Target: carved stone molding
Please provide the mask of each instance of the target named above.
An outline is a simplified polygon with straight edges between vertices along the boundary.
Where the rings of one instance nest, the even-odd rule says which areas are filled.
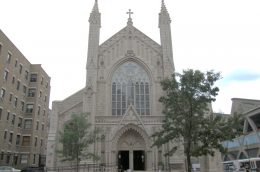
[[[125,55],[126,58],[131,58],[135,57],[134,51],[132,50],[127,50],[127,53]]]

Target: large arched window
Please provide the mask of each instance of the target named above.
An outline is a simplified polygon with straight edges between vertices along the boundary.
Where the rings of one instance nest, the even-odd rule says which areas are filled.
[[[120,66],[114,73],[112,79],[112,115],[124,115],[128,106],[131,104],[135,107],[136,111],[141,115],[150,115],[150,83],[149,78],[146,71],[140,66],[136,63],[131,61],[128,61]]]

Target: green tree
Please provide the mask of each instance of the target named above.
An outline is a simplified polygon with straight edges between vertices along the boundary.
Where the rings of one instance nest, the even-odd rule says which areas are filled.
[[[215,82],[221,78],[220,73],[216,73],[213,71],[208,71],[204,73],[198,70],[187,69],[189,70],[184,70],[182,74],[178,73],[173,74],[171,78],[161,81],[162,88],[165,93],[159,100],[164,106],[163,114],[165,114],[164,124],[162,125],[162,129],[151,136],[155,139],[153,146],[161,146],[161,145],[174,142],[183,145],[187,161],[187,166],[188,172],[191,172],[192,167],[191,160],[191,156],[196,157],[208,154],[214,156],[214,152],[217,148],[220,152],[225,152],[225,150],[221,143],[226,140],[230,140],[240,134],[241,130],[240,131],[242,116],[240,115],[235,115],[227,119],[219,116],[214,116],[210,107],[212,102],[216,100],[215,98],[218,94],[219,88],[215,86]],[[171,156],[178,148],[178,146],[171,146],[166,155]]]
[[[77,172],[78,172],[78,168],[80,160],[85,159],[91,159],[95,160],[99,158],[96,155],[89,151],[89,146],[99,139],[97,136],[99,132],[97,131],[99,130],[92,129],[91,125],[88,121],[87,119],[87,115],[82,113],[83,114],[72,114],[71,120],[64,124],[63,129],[64,130],[59,133],[59,140],[62,145],[63,145],[61,149],[57,151],[60,155],[62,157],[62,161],[76,161],[76,168]]]

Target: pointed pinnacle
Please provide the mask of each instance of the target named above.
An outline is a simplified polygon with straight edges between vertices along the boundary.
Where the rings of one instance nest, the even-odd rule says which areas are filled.
[[[93,13],[95,11],[96,12],[100,11],[98,9],[98,0],[95,0],[95,2],[94,6],[92,10]]]
[[[160,18],[159,16],[159,24],[161,24],[165,23],[165,22],[169,24],[171,21],[170,16],[167,10],[164,0],[162,0],[161,3],[162,3],[161,6],[161,12],[159,14]]]
[[[161,4],[162,2],[161,7],[161,11],[163,11],[167,12],[166,6],[165,5],[164,0],[162,0]]]

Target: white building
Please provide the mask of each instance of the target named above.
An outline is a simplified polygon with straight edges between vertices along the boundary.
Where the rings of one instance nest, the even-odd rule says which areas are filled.
[[[163,107],[158,101],[162,94],[162,90],[160,85],[160,81],[165,78],[170,76],[174,71],[171,34],[171,20],[163,0],[161,6],[161,10],[159,14],[159,32],[161,40],[161,45],[154,41],[135,27],[131,17],[131,11],[128,12],[129,16],[126,26],[102,44],[99,43],[101,20],[98,4],[96,0],[92,11],[89,18],[89,35],[86,84],[85,88],[79,91],[62,101],[53,101],[51,125],[48,141],[47,166],[49,167],[62,166],[67,164],[59,161],[58,157],[55,153],[56,146],[58,145],[57,134],[59,130],[67,120],[68,121],[73,113],[87,113],[91,122],[94,127],[100,128],[105,139],[101,142],[97,142],[93,147],[93,152],[101,157],[99,161],[94,163],[114,164],[123,167],[123,169],[130,169],[138,171],[151,171],[158,168],[158,164],[170,165],[173,171],[184,171],[185,167],[185,157],[181,149],[170,158],[163,156],[167,147],[166,145],[160,148],[151,147],[153,142],[150,136],[156,131],[160,129],[164,117],[162,113]]]
[[[239,137],[231,141],[227,141],[223,143],[226,148],[228,148],[228,154],[224,155],[223,157],[223,161],[231,161],[245,159],[255,158],[259,158],[260,156],[260,104],[260,100],[244,99],[238,98],[234,98],[232,99],[232,103],[231,116],[235,113],[244,114],[245,118],[244,124],[243,127],[243,134]],[[257,165],[260,166],[260,164]]]

